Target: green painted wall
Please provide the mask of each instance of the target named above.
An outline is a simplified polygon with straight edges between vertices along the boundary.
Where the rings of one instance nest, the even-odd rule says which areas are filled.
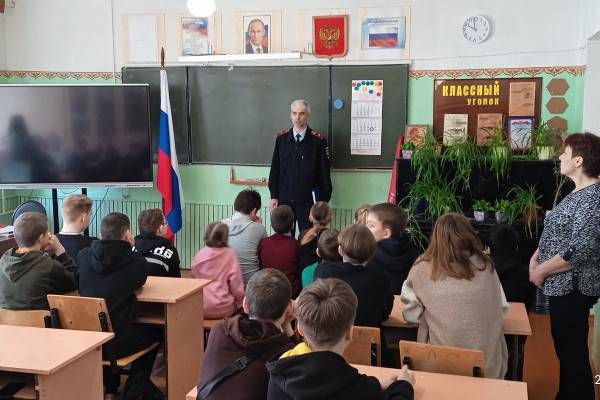
[[[372,204],[386,201],[391,174],[389,171],[332,171],[332,178],[334,190],[331,203],[334,208],[354,208],[364,203]],[[180,165],[186,203],[231,204],[237,192],[244,187],[229,184],[230,167],[217,165]],[[563,72],[555,76],[545,73],[537,75],[543,78],[544,82],[542,105],[542,117],[545,121],[553,116],[544,107],[551,97],[546,87],[551,78],[559,77],[566,79],[570,87],[565,96],[569,106],[562,116],[568,120],[570,132],[581,130],[582,124],[583,94],[584,76]],[[432,124],[433,114],[433,88],[434,78],[426,76],[418,78],[410,77],[409,84],[408,124]],[[4,76],[4,82],[11,84],[104,84],[119,83],[118,79],[59,77],[47,78]],[[106,198],[157,201],[160,197],[154,188],[138,188],[134,189],[110,189]],[[268,176],[268,167],[235,166],[235,170],[237,178],[255,178]],[[106,189],[92,189],[90,193],[92,197],[103,198]],[[268,190],[264,187],[258,188],[265,202],[269,197]],[[474,78],[470,75],[452,76],[452,78]],[[531,77],[527,73],[514,77]],[[31,191],[21,191],[27,196]],[[510,77],[507,75],[498,75],[498,77]],[[43,194],[36,190],[35,194]]]

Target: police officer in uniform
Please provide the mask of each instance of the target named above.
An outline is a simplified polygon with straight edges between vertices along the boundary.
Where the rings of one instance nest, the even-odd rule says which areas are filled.
[[[288,205],[293,209],[300,232],[310,227],[309,217],[310,209],[315,201],[329,201],[332,193],[332,187],[330,175],[330,163],[329,150],[326,140],[322,134],[310,128],[307,124],[310,114],[310,104],[304,100],[295,100],[291,105],[290,117],[294,127],[277,133],[269,177],[269,188],[271,196],[269,207],[271,211],[279,205]]]

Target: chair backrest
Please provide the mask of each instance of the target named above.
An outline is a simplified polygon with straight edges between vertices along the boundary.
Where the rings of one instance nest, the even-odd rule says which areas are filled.
[[[39,327],[44,328],[46,326],[44,318],[50,316],[50,312],[46,310],[24,310],[20,311],[0,309],[0,325],[9,325],[33,327]]]
[[[13,226],[18,216],[26,212],[37,212],[42,214],[47,215],[45,207],[39,202],[33,200],[29,200],[19,205],[14,211],[12,217],[12,224]]]
[[[61,328],[74,330],[106,332],[112,332],[112,327],[105,299],[101,298],[57,295],[49,295],[47,296],[51,311],[56,310]],[[106,326],[104,328],[100,315],[105,315]]]
[[[399,345],[402,364],[407,364],[409,368],[418,371],[431,372],[467,376],[484,376],[485,356],[483,351],[462,348],[434,345],[401,340]]]
[[[379,328],[354,326],[353,329],[353,335],[351,343],[347,347],[344,352],[344,357],[347,362],[353,364],[375,366],[381,366],[381,337]]]

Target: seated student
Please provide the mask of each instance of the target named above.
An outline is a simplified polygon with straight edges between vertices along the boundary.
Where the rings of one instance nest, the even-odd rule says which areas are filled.
[[[267,233],[265,228],[262,224],[262,219],[257,215],[261,208],[261,196],[256,190],[246,189],[237,194],[234,204],[235,214],[230,218],[223,221],[229,228],[229,245],[237,254],[245,285],[253,274],[259,270],[258,249],[258,245],[261,239],[267,237]]]
[[[391,279],[392,292],[395,294],[401,294],[402,286],[414,262],[418,256],[418,252],[416,248],[412,243],[405,230],[408,217],[405,211],[400,207],[394,204],[388,203],[380,203],[369,208],[368,212],[366,225],[374,236],[377,242],[377,248],[374,256],[368,264],[367,267],[379,268],[388,272]]]
[[[14,224],[14,237],[18,247],[7,250],[0,259],[0,308],[15,310],[26,310],[49,309],[47,294],[63,294],[76,289],[75,266],[73,261],[67,254],[57,237],[48,233],[48,221],[46,216],[40,213],[32,212],[25,212],[18,217]]]
[[[391,289],[389,275],[384,271],[379,269],[366,267],[366,265],[373,256],[375,251],[376,245],[375,239],[367,227],[363,225],[352,225],[339,233],[339,252],[343,259],[342,263],[330,263],[318,266],[315,271],[314,278],[338,278],[348,283],[357,295],[358,303],[355,325],[362,326],[380,327],[382,322],[388,318],[392,310],[394,298]]]
[[[529,310],[530,298],[534,292],[534,286],[529,282],[528,266],[522,262],[518,250],[518,233],[513,227],[507,224],[497,224],[490,229],[488,236],[488,241],[491,259],[493,260],[495,268],[506,296],[507,301],[524,303],[527,310]],[[522,380],[523,373],[524,355],[526,336],[518,336],[519,346],[517,376],[506,376],[512,380]],[[507,344],[509,357],[507,365],[511,365],[511,357],[513,353],[511,347],[514,343],[510,340]]]
[[[317,254],[320,258],[320,261],[313,264],[305,268],[302,272],[302,288],[309,286],[314,280],[314,273],[317,267],[321,264],[323,269],[329,264],[334,263],[338,263],[342,261],[342,259],[338,251],[339,244],[338,241],[339,231],[336,229],[325,229],[320,236],[317,245]]]
[[[267,400],[299,399],[358,400],[368,399],[370,400],[381,399],[413,400],[414,396],[413,386],[415,376],[405,367],[399,371],[397,376],[383,380],[361,374],[346,362],[343,356],[344,350],[352,340],[353,322],[357,306],[357,298],[350,286],[339,279],[325,279],[316,281],[302,291],[297,301],[298,331],[303,336],[305,341],[285,353],[277,360],[266,364],[270,375]]]
[[[406,304],[403,315],[407,322],[419,324],[418,341],[438,345],[476,349],[484,352],[486,361],[484,375],[489,378],[503,378],[507,368],[507,349],[503,332],[503,314],[508,308],[500,283],[491,259],[485,254],[483,246],[468,220],[461,214],[447,213],[438,218],[435,224],[427,250],[419,258],[411,270],[402,290],[401,300]]]
[[[65,249],[68,255],[75,260],[78,252],[82,249],[90,246],[93,241],[99,239],[96,237],[82,235],[83,231],[89,226],[92,214],[91,213],[93,202],[90,198],[84,195],[73,194],[66,197],[63,201],[62,208],[63,226],[57,237]]]
[[[155,342],[162,340],[162,327],[133,324],[137,303],[136,292],[146,281],[148,270],[148,264],[142,256],[132,250],[134,241],[130,231],[130,222],[127,216],[113,211],[101,220],[101,240],[94,241],[91,246],[80,251],[77,258],[79,278],[79,291],[81,296],[104,298],[106,301],[115,337],[109,344],[113,347],[117,358],[127,356],[143,349]],[[132,363],[122,399],[138,399],[139,395],[146,399],[165,399],[160,391],[149,379],[158,350],[157,347]],[[106,393],[115,394],[119,385],[119,376],[110,374],[108,367],[103,375]]]
[[[280,205],[273,210],[270,217],[272,227],[276,233],[266,238],[261,239],[258,249],[259,255],[260,268],[274,268],[283,272],[288,278],[292,287],[292,297],[295,298],[300,293],[301,287],[298,268],[297,251],[297,243],[294,237],[290,233],[294,225],[295,219],[292,209],[286,205]]]
[[[149,209],[141,212],[138,217],[138,227],[140,234],[135,237],[135,248],[139,253],[145,257],[148,262],[148,276],[181,277],[180,266],[180,260],[178,252],[176,248],[171,241],[167,239],[167,225],[163,214],[160,209]]]
[[[209,394],[202,398],[208,400],[260,400],[265,400],[269,378],[265,363],[293,346],[298,341],[290,324],[294,314],[293,303],[291,299],[291,286],[287,278],[280,270],[270,269],[261,270],[253,275],[247,284],[243,307],[247,315],[239,314],[221,321],[211,330],[203,360],[203,366],[198,385],[199,393],[205,385],[209,386],[223,370],[235,364],[241,357],[246,356],[251,358],[245,369],[236,372],[217,384]]]
[[[358,207],[355,211],[354,215],[354,219],[353,223],[356,224],[366,225],[367,223],[367,217],[369,209],[371,206],[368,204],[362,204],[362,205]]]
[[[205,246],[195,255],[192,261],[192,274],[194,278],[207,279],[212,281],[203,291],[203,302],[204,318],[219,319],[232,315],[241,307],[244,296],[244,287],[240,268],[236,254],[228,245],[228,226],[221,222],[212,222],[207,226],[204,237]]]
[[[298,240],[299,244],[298,251],[298,263],[301,272],[308,266],[320,260],[317,254],[316,255],[317,243],[320,235],[328,226],[330,224],[333,217],[333,213],[328,203],[320,201],[312,205],[309,216],[310,221],[313,225],[312,227],[302,232]]]

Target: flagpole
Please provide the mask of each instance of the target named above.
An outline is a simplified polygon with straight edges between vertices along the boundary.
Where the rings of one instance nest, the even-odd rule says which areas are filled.
[[[165,52],[164,47],[161,47],[160,57],[161,61],[160,60],[161,68],[162,69],[166,68],[165,67]]]

